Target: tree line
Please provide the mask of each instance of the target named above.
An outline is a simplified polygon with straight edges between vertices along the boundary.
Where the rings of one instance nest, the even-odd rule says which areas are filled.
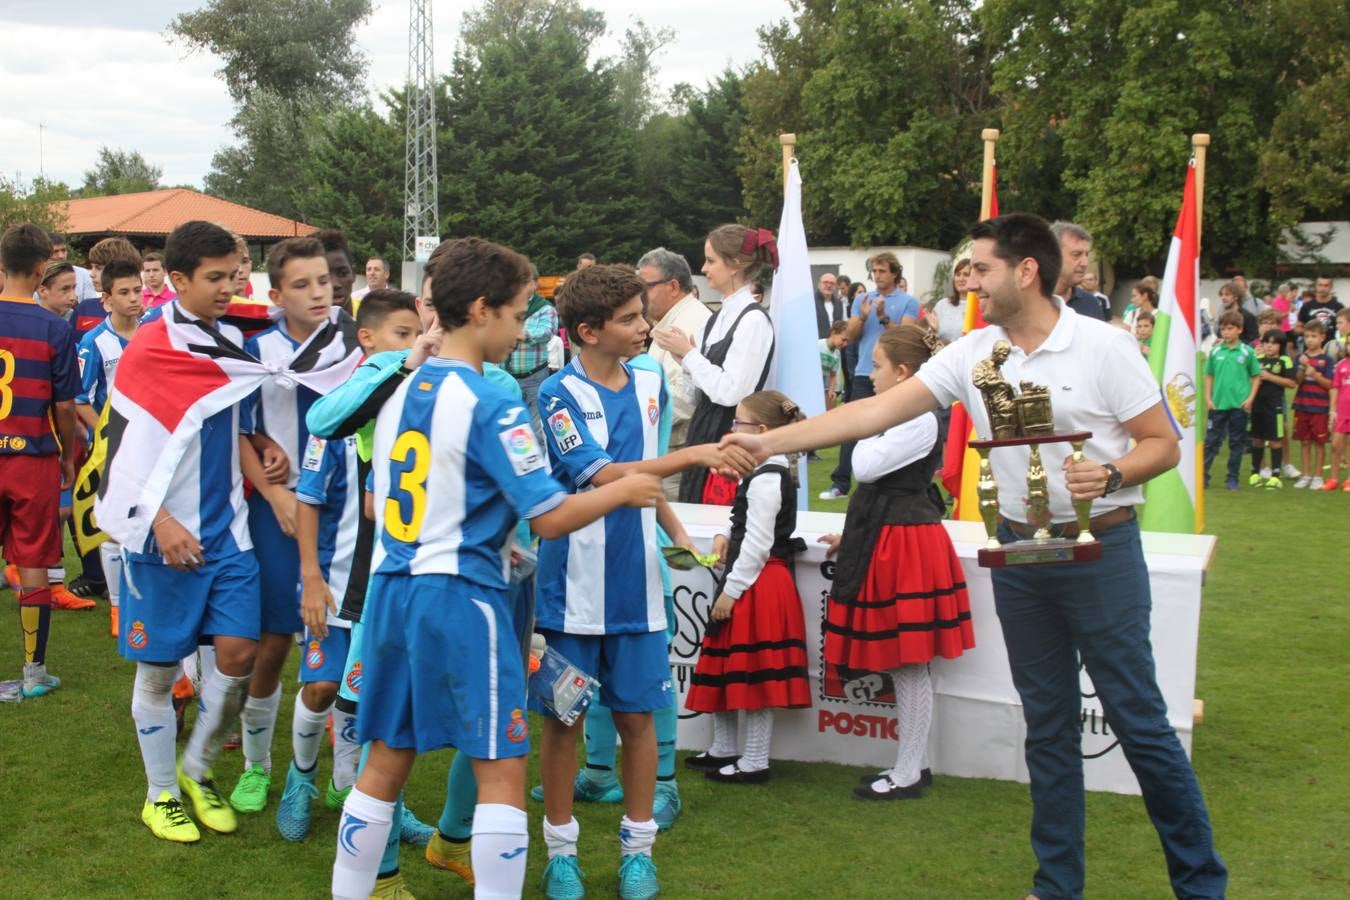
[[[580,251],[625,261],[660,243],[699,261],[707,228],[726,220],[776,225],[781,209],[780,132],[794,131],[805,181],[804,216],[812,244],[954,246],[978,214],[983,128],[997,126],[999,206],[1076,220],[1094,232],[1097,249],[1122,271],[1159,273],[1179,201],[1192,132],[1212,133],[1205,207],[1204,267],[1209,274],[1274,268],[1285,228],[1304,219],[1350,219],[1350,156],[1343,147],[1350,107],[1350,6],[1331,0],[791,0],[791,17],[759,29],[760,59],[659,96],[653,84],[662,52],[696,38],[703,21],[660,33],[632,20],[617,57],[603,57],[596,48],[608,25],[584,0],[489,0],[466,14],[451,64],[436,86],[440,218],[445,235],[483,234],[519,247],[547,271],[567,271]],[[230,143],[215,155],[204,189],[221,197],[321,225],[344,226],[358,255],[402,256],[405,97],[397,88],[367,100],[364,58],[353,50],[355,27],[371,13],[370,0],[212,0],[199,11],[177,16],[170,29],[193,46],[216,54],[237,108]],[[115,191],[154,167],[107,148],[85,183]]]

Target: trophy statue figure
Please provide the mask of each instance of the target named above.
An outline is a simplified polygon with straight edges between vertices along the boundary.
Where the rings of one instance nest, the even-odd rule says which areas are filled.
[[[1009,383],[1003,378],[1001,367],[1008,360],[1011,350],[1010,345],[1004,341],[997,341],[994,346],[991,356],[977,363],[972,373],[973,384],[980,390],[989,419],[992,433],[995,440],[1015,437],[1017,433],[1017,416],[1014,391]]]
[[[1048,475],[1041,459],[1040,444],[1071,443],[1075,462],[1083,460],[1083,445],[1092,435],[1087,432],[1056,433],[1049,387],[1022,380],[1016,392],[1001,371],[1012,351],[1007,341],[996,341],[989,357],[978,362],[972,371],[972,381],[980,391],[989,419],[992,439],[971,441],[969,446],[980,455],[978,488],[979,512],[986,528],[987,542],[978,555],[980,566],[992,567],[1099,560],[1103,548],[1091,533],[1091,500],[1074,500],[1076,522],[1056,526],[1051,519]],[[992,449],[1028,446],[1026,513],[1030,539],[1004,544],[998,540],[999,511],[998,488],[989,458]]]

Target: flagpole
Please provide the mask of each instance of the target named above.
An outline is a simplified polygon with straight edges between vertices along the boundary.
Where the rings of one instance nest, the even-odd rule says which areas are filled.
[[[982,221],[990,217],[992,195],[994,188],[995,147],[1000,135],[999,129],[987,128],[982,130],[981,134],[984,144],[980,220]]]
[[[783,180],[785,197],[788,189],[790,164],[795,152],[795,146],[797,138],[796,133],[783,133],[779,137],[782,148]]]
[[[1203,242],[1203,209],[1205,174],[1207,150],[1210,143],[1210,135],[1206,133],[1197,133],[1192,135],[1193,154],[1195,161],[1195,206],[1197,247],[1198,251]]]

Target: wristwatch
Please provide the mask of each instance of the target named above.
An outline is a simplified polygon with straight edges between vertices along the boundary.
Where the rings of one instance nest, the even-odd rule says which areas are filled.
[[[1103,496],[1106,496],[1120,489],[1122,485],[1123,477],[1119,469],[1113,464],[1108,462],[1102,465],[1107,472],[1107,481]]]

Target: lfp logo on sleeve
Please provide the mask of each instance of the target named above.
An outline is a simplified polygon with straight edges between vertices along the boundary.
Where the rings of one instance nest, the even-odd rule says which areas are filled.
[[[535,470],[544,468],[545,462],[530,424],[527,422],[499,432],[499,438],[516,475],[524,475]]]

